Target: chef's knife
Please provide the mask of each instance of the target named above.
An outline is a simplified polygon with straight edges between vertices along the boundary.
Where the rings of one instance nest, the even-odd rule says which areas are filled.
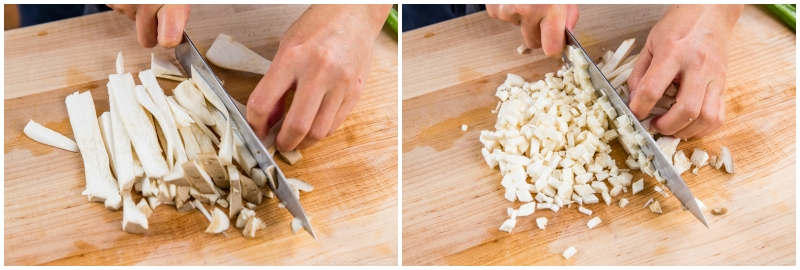
[[[183,41],[175,48],[175,57],[181,65],[184,71],[189,71],[193,65],[198,73],[210,85],[213,90],[220,98],[227,109],[231,118],[231,126],[234,132],[239,134],[244,141],[246,147],[254,157],[262,170],[271,166],[275,166],[275,183],[268,181],[267,185],[270,187],[292,215],[302,221],[302,225],[316,240],[316,236],[309,222],[308,218],[299,201],[294,195],[284,175],[255,134],[240,111],[238,110],[233,101],[205,61],[185,31]],[[270,172],[264,171],[265,175]]]
[[[692,214],[707,227],[710,228],[703,215],[694,197],[686,184],[680,175],[672,165],[668,162],[669,158],[662,152],[653,138],[643,127],[631,111],[598,68],[580,44],[569,30],[565,30],[566,40],[567,45],[572,45],[580,50],[588,65],[588,72],[590,76],[592,84],[598,97],[607,96],[609,101],[619,115],[628,115],[635,130],[645,138],[645,144],[642,149],[646,156],[653,157],[652,161],[654,166],[661,176],[665,178],[667,187]],[[565,62],[571,65],[568,58],[565,53],[561,53]]]

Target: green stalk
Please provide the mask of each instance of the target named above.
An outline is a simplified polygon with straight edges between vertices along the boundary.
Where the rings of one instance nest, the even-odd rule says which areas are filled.
[[[390,25],[390,27],[395,31],[393,32],[398,33],[398,15],[397,11],[393,8],[392,8],[388,17],[386,21],[386,23]]]
[[[767,8],[771,11],[786,24],[796,31],[796,7],[792,5],[788,4],[766,4]]]

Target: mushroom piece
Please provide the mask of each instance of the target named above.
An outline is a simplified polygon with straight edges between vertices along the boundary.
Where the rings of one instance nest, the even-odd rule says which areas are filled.
[[[212,213],[211,220],[211,224],[207,228],[205,232],[214,234],[221,233],[228,229],[230,225],[230,221],[226,214],[221,210],[216,207]]]
[[[246,224],[249,218],[255,216],[255,212],[253,210],[245,208],[246,209],[242,209],[238,216],[236,220],[235,227],[238,228],[243,228]]]
[[[216,186],[223,188],[230,188],[230,183],[228,177],[228,172],[223,166],[219,159],[215,153],[201,153],[197,155],[197,159],[203,167],[203,168],[211,178]]]
[[[242,192],[242,198],[247,201],[256,204],[260,204],[263,197],[261,190],[255,183],[254,181],[244,175],[240,175],[240,180]]]
[[[186,178],[200,193],[207,194],[217,194],[217,193],[211,178],[200,166],[196,160],[187,162],[182,165]]]
[[[178,186],[177,189],[176,195],[174,198],[175,205],[178,212],[186,212],[190,211],[196,207],[190,202],[189,203],[191,187],[189,186]]]
[[[265,74],[271,65],[270,61],[254,52],[242,44],[233,40],[233,37],[220,33],[209,49],[206,54],[208,60],[215,65],[228,69],[237,70],[261,74]]]
[[[136,206],[145,216],[145,217],[149,219],[150,216],[152,215],[153,211],[150,207],[145,198],[142,198]]]
[[[123,203],[123,215],[122,226],[124,231],[130,233],[137,234],[141,234],[145,233],[148,229],[148,224],[147,215],[140,210],[133,201],[129,193],[122,197]]]
[[[284,152],[278,151],[283,158],[291,165],[293,165],[303,158],[300,152],[296,150],[293,150],[288,152]]]
[[[229,218],[233,218],[235,215],[239,214],[242,209],[242,188],[240,178],[240,176],[235,168],[231,166],[227,166],[230,176],[230,191],[228,195],[229,211]]]
[[[60,134],[37,123],[32,120],[31,119],[25,127],[23,131],[26,135],[35,141],[52,146],[60,148],[66,150],[74,152],[79,152],[78,146],[76,142]]]
[[[299,230],[304,229],[302,225],[302,221],[301,220],[297,218],[293,218],[291,222],[291,227],[293,234],[296,234]]]
[[[253,216],[252,215],[247,221],[242,233],[243,233],[243,236],[247,239],[252,239],[255,237],[257,230],[266,228],[266,226],[260,218]]]

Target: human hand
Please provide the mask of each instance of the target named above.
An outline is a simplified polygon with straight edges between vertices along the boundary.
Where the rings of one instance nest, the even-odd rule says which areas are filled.
[[[181,41],[183,37],[183,32],[190,13],[190,9],[189,5],[174,4],[163,5],[155,4],[143,4],[139,5],[125,4],[108,4],[107,6],[111,8],[117,12],[125,15],[136,22],[136,27],[139,44],[144,47],[151,48],[157,45],[167,48],[172,48],[178,45]]]
[[[367,79],[370,68],[373,46],[392,5],[312,5],[287,30],[281,39],[279,47],[270,68],[251,94],[248,101],[247,119],[259,138],[265,137],[269,132],[269,128],[279,121],[284,113],[283,106],[286,92],[290,90],[295,90],[294,98],[275,141],[278,150],[285,151],[308,148],[333,133],[355,106]]]
[[[565,28],[572,30],[574,27],[579,17],[578,6],[574,4],[566,5],[494,5],[486,4],[488,14],[492,17],[504,21],[509,22],[520,27],[525,44],[528,48],[542,48],[545,54],[549,56],[559,56],[565,45]]]
[[[641,119],[647,116],[670,83],[674,81],[680,83],[675,103],[667,113],[651,120],[651,128],[659,133],[680,138],[703,137],[722,126],[725,114],[725,102],[723,96],[725,86],[727,59],[727,40],[734,25],[742,12],[743,5],[672,5],[651,31],[628,80],[631,91],[630,108],[637,118]]]

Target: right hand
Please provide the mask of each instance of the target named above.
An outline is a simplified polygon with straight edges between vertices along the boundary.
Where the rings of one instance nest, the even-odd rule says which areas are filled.
[[[528,48],[542,48],[545,54],[549,56],[559,56],[565,45],[565,28],[571,31],[574,27],[579,17],[578,6],[574,4],[566,5],[492,5],[486,4],[488,14],[494,18],[520,26],[525,43]]]
[[[172,4],[165,5],[153,4],[143,4],[139,5],[125,4],[108,4],[107,6],[119,13],[126,15],[131,19],[135,20],[138,40],[139,44],[144,47],[149,48],[159,45],[165,48],[172,48],[178,45],[181,41],[183,36],[183,32],[190,13],[190,9],[189,5]]]

